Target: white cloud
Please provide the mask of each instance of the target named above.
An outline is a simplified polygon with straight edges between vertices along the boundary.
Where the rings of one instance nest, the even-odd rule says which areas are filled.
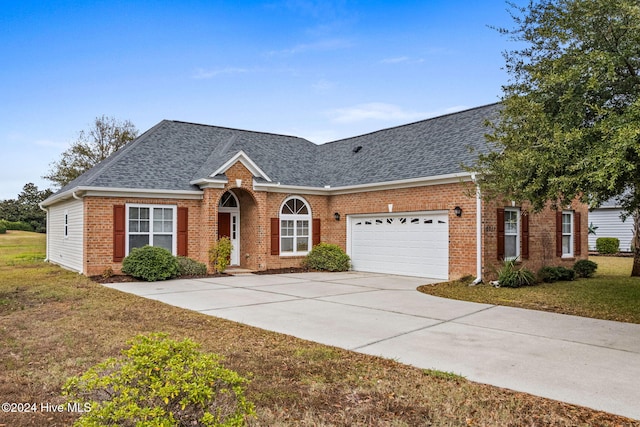
[[[336,86],[335,85],[334,83],[325,79],[321,79],[311,85],[314,90],[318,92],[324,92],[332,89]]]
[[[293,47],[280,50],[276,50],[267,52],[267,56],[289,56],[308,52],[319,51],[328,51],[349,48],[354,44],[344,39],[326,39],[328,40],[323,40],[313,43],[304,43],[293,46]]]
[[[233,67],[227,67],[223,68],[219,68],[208,70],[198,68],[192,77],[195,79],[210,79],[220,75],[227,74],[240,74],[249,72],[249,70],[245,68]]]
[[[403,63],[412,64],[416,64],[424,62],[424,59],[418,58],[413,58],[405,56],[402,56],[398,57],[386,58],[380,61],[381,63],[386,64],[398,64]]]
[[[34,143],[36,146],[50,148],[61,149],[65,149],[70,145],[66,142],[62,142],[45,139],[39,139],[41,140],[36,140]]]
[[[462,106],[458,106],[448,107],[441,110],[428,112],[424,111],[416,111],[406,110],[397,105],[377,102],[378,103],[371,103],[359,104],[353,107],[341,108],[330,111],[329,114],[332,122],[339,123],[352,123],[370,120],[381,121],[406,122],[415,121],[463,110],[468,107]]]

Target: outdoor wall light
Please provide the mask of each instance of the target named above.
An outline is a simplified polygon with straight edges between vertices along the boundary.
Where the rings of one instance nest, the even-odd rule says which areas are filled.
[[[457,205],[454,209],[454,212],[457,217],[461,217],[462,213],[462,209],[458,206]]]
[[[340,219],[340,214],[337,212],[335,212],[334,215],[334,219],[337,221],[341,220]]]

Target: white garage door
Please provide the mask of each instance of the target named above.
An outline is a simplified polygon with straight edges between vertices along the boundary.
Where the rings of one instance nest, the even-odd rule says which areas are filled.
[[[448,241],[449,237],[447,212],[436,212],[378,214],[366,216],[356,215],[348,217],[349,224],[348,247],[354,270],[426,277],[448,280]]]

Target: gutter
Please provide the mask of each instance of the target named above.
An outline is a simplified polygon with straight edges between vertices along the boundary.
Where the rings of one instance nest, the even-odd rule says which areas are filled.
[[[475,286],[482,283],[482,204],[480,188],[476,180],[476,176],[474,172],[471,177],[472,181],[476,184],[476,252],[477,256],[476,263],[476,279],[469,286]]]

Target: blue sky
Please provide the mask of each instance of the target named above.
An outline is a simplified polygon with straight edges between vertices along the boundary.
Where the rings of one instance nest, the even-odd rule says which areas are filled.
[[[16,198],[25,183],[34,181],[42,190],[51,184],[41,178],[57,158],[97,116],[105,115],[132,121],[142,133],[163,119],[177,120],[299,136],[321,143],[499,101],[502,85],[508,81],[501,52],[515,47],[488,26],[513,26],[504,0],[342,1],[288,0],[242,1],[8,1],[0,0],[0,199]]]

